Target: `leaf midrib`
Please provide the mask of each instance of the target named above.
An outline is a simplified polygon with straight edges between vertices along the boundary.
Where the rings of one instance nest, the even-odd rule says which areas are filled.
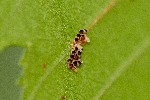
[[[37,92],[42,83],[53,70],[59,63],[61,60],[67,56],[66,53],[65,54],[63,50],[62,52],[61,52],[59,57],[56,58],[59,58],[55,60],[55,61],[50,65],[54,67],[48,67],[50,68],[46,71],[45,75],[44,73],[43,75],[39,80],[36,85],[35,85],[27,98],[29,99],[27,100],[33,100],[36,92],[36,90]],[[117,1],[118,0],[114,0],[110,1],[110,3],[107,3],[109,4],[105,7],[104,8],[96,17],[91,24],[88,25],[87,30],[91,30],[105,15],[110,11]]]

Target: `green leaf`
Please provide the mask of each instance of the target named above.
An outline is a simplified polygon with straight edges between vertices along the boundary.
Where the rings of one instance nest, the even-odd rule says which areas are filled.
[[[150,21],[148,16],[150,16],[149,8],[150,0],[141,1],[143,0],[118,0],[117,2],[113,0],[115,6],[110,5],[111,0],[95,0],[87,1],[83,0],[77,1],[73,0],[69,1],[53,0],[54,1],[42,0],[38,1],[28,0],[24,1],[20,0],[18,1],[12,0],[8,3],[4,0],[0,2],[0,41],[0,50],[9,45],[17,45],[26,47],[26,52],[23,58],[22,63],[24,67],[24,71],[19,83],[23,86],[24,90],[22,95],[22,99],[27,100],[48,100],[61,99],[61,97],[65,96],[67,100],[93,100],[102,99],[106,100],[115,99],[145,99],[149,99],[149,91],[150,87],[148,83],[150,82],[149,75],[149,62],[150,56],[149,52],[150,48]],[[78,68],[78,72],[76,73],[67,68],[66,61],[70,53],[70,44],[79,29],[87,28],[86,27],[93,28],[88,32],[88,36],[92,42],[84,46],[84,50],[82,56],[83,64]],[[94,21],[96,21],[96,26],[94,22]],[[111,11],[107,11],[111,9]]]

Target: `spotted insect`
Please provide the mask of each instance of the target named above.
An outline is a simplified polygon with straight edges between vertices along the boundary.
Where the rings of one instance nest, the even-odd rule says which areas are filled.
[[[68,60],[67,59],[68,66],[69,68],[76,72],[77,72],[77,67],[81,65],[83,62],[81,60],[81,55],[83,51],[83,45],[84,47],[85,43],[90,42],[90,41],[86,34],[87,32],[87,30],[85,29],[81,30],[80,29],[79,33],[76,34],[78,35],[76,35],[72,44],[72,48],[70,56]]]

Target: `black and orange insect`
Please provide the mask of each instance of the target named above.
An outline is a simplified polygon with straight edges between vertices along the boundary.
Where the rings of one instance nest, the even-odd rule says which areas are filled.
[[[67,59],[68,66],[69,68],[76,72],[77,72],[77,67],[81,65],[83,62],[81,60],[81,55],[83,51],[83,45],[85,45],[85,43],[90,42],[90,41],[86,34],[87,32],[87,30],[85,29],[81,30],[80,29],[79,33],[76,34],[78,35],[76,35],[72,44],[72,48],[70,56],[68,60]]]

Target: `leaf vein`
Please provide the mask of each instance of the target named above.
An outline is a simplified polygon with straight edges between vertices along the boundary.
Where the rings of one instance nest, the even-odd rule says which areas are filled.
[[[61,60],[65,58],[66,54],[63,50],[60,54],[60,56],[56,58],[57,59],[53,62],[54,63],[50,65],[53,67],[49,67],[45,74],[42,76],[34,87],[30,94],[28,98],[28,100],[33,100],[36,92],[37,92],[43,82],[47,77],[59,63],[60,61],[61,63]]]
[[[97,94],[94,98],[94,100],[97,100],[101,98],[107,91],[118,78],[124,73],[127,69],[139,56],[145,52],[148,47],[150,47],[150,37],[149,37],[145,39],[133,50],[133,54],[132,52],[131,54],[127,59],[126,61],[122,62],[119,66],[110,76],[106,81],[104,86],[99,90]]]

